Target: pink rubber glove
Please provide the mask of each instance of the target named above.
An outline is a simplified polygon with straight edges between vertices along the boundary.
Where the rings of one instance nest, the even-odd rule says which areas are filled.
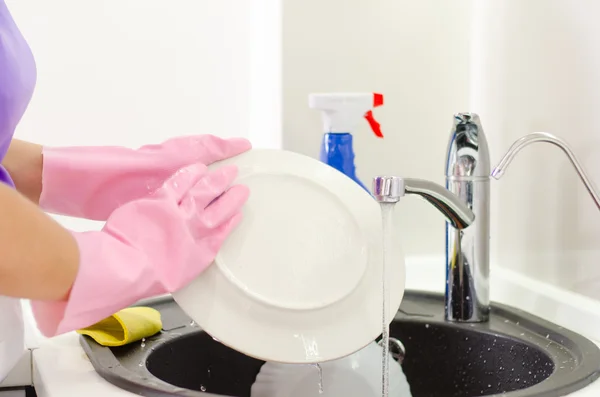
[[[205,165],[193,165],[180,170],[152,195],[125,204],[112,213],[101,231],[78,233],[73,233],[78,243],[80,254],[79,270],[67,302],[51,302],[33,301],[32,306],[39,328],[45,336],[51,336],[89,326],[144,298],[172,292],[183,287],[210,265],[225,239],[241,220],[241,210],[249,195],[247,187],[239,185],[228,188],[237,175],[236,166],[227,166],[208,173]]]
[[[44,147],[43,152],[42,190],[40,200],[40,207],[48,212],[58,214],[103,221],[118,207],[133,200],[144,197],[161,186],[167,178],[179,169],[194,163],[210,164],[237,155],[250,149],[251,145],[249,141],[242,138],[224,139],[210,135],[198,135],[173,138],[161,144],[144,146],[138,149],[132,149],[121,147]]]

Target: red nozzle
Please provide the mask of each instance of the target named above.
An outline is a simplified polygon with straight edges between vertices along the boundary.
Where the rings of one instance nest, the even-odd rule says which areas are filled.
[[[384,99],[383,94],[374,93],[373,96],[373,107],[378,107],[383,105],[384,103]]]

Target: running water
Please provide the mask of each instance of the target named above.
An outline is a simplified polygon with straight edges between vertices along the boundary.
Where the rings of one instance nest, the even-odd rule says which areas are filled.
[[[393,215],[394,204],[390,203],[381,203],[382,220],[383,230],[383,256],[382,283],[382,338],[381,342],[382,350],[382,397],[388,397],[389,393],[389,323],[387,314],[389,301],[389,293],[387,268],[391,263],[390,253],[391,254]]]

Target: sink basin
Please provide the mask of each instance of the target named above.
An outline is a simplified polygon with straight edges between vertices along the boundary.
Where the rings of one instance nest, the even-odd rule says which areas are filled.
[[[493,304],[490,322],[485,324],[462,324],[446,323],[443,319],[443,295],[407,291],[400,309],[391,326],[390,334],[404,343],[406,354],[402,366],[410,385],[413,397],[469,397],[502,395],[506,397],[558,397],[585,387],[600,376],[600,350],[591,342],[581,336],[516,309]],[[98,373],[108,381],[122,388],[144,396],[219,396],[249,397],[251,385],[264,362],[244,355],[223,345],[198,328],[169,297],[143,303],[160,310],[163,318],[163,332],[141,343],[115,348],[101,347],[88,337],[82,336],[81,343]]]

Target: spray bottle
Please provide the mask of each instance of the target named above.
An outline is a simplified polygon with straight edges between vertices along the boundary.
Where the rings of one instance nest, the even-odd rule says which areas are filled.
[[[310,94],[308,107],[322,111],[324,133],[320,155],[321,161],[335,168],[349,177],[370,193],[370,191],[356,176],[356,168],[354,162],[353,140],[352,133],[362,118],[367,120],[376,137],[383,138],[379,123],[374,118],[372,112],[373,108],[383,105],[383,95],[372,93],[326,93],[322,94]]]

